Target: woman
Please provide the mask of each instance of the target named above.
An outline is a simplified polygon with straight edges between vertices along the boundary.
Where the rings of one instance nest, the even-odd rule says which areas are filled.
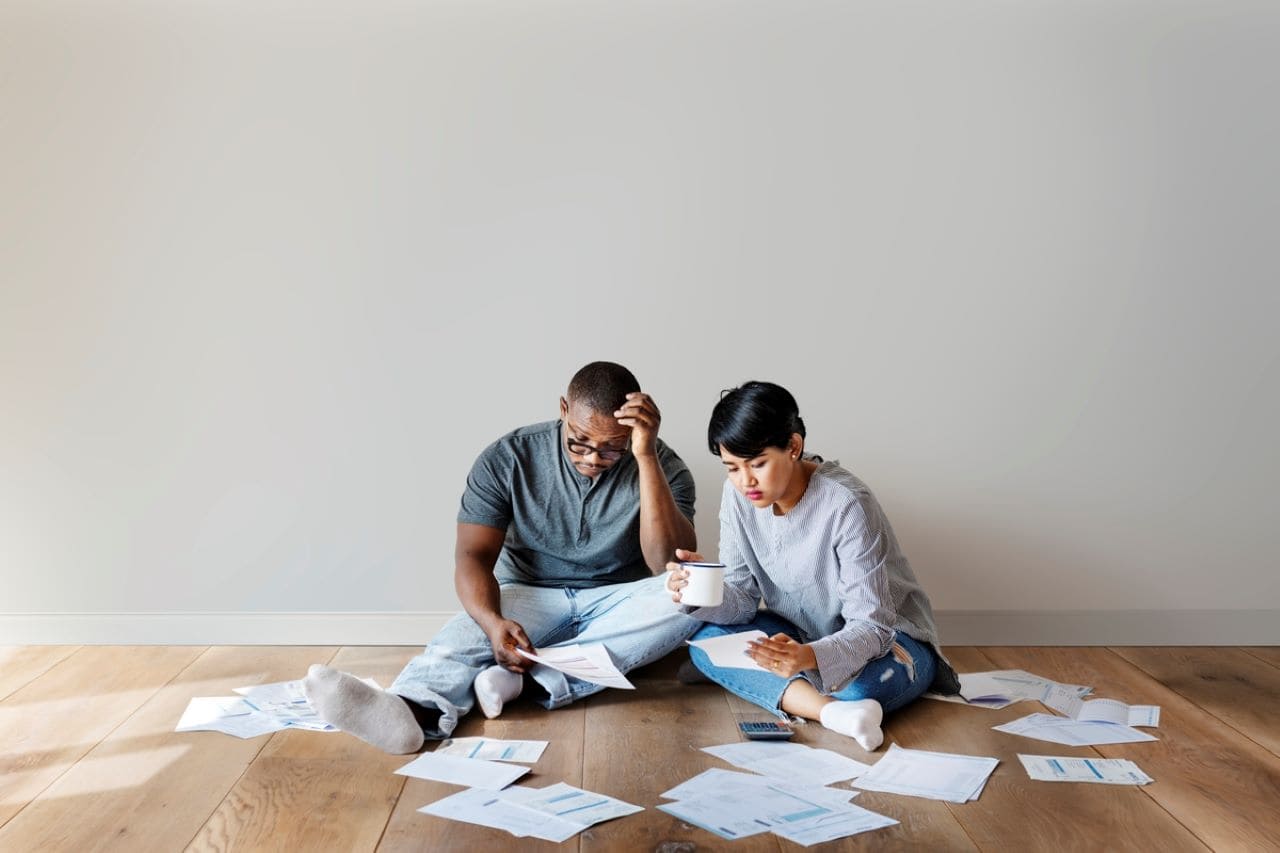
[[[708,623],[695,636],[695,640],[758,629],[767,637],[751,644],[747,653],[763,670],[715,666],[700,648],[691,648],[692,663],[708,677],[734,693],[783,717],[789,714],[822,722],[823,726],[853,738],[868,752],[881,746],[883,714],[906,705],[931,688],[948,694],[959,691],[956,673],[940,654],[929,600],[915,578],[876,499],[862,482],[840,465],[803,452],[806,430],[793,395],[777,384],[751,381],[724,394],[712,413],[708,432],[709,450],[723,460],[727,474],[720,510],[720,561],[727,565],[721,605],[683,609]],[[668,564],[668,588],[678,603],[689,573],[675,562]],[[702,561],[699,553],[676,551],[679,561]]]

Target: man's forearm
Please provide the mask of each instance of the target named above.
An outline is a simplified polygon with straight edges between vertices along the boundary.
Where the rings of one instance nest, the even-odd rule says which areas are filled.
[[[640,541],[646,564],[656,574],[665,570],[666,562],[674,558],[675,549],[696,550],[696,535],[693,525],[680,511],[676,504],[664,472],[656,456],[637,457],[640,479]]]
[[[455,573],[455,586],[460,600],[465,610],[477,624],[486,629],[494,621],[501,618],[501,600],[500,587],[494,574],[477,561],[463,560],[458,563]]]

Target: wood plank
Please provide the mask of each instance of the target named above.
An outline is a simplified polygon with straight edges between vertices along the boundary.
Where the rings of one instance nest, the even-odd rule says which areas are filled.
[[[859,792],[853,804],[900,821],[897,825],[837,840],[824,845],[822,850],[972,850],[976,849],[945,803],[878,792]],[[887,746],[872,753],[865,752],[853,739],[825,729],[819,722],[807,721],[799,726],[793,741],[815,748],[827,749],[873,765],[884,753]],[[736,719],[764,719],[767,712],[754,705],[726,692],[726,696]],[[899,714],[886,720],[886,743],[898,737]],[[778,839],[783,850],[796,851],[807,849],[784,839]],[[831,786],[842,788],[851,787],[847,781]],[[730,765],[717,761],[717,766],[733,769]]]
[[[736,851],[778,851],[778,838],[769,833],[729,842],[657,809],[661,793],[713,766],[726,766],[700,748],[738,740],[737,726],[726,702],[727,693],[713,684],[682,685],[672,681],[652,680],[635,691],[607,691],[587,699],[585,742],[589,745],[584,758],[582,787],[644,807],[646,811],[592,827],[581,834],[581,850],[586,851],[729,849]]]
[[[1016,753],[1097,757],[1095,749],[1049,744],[994,731],[992,727],[1029,714],[1048,711],[1040,703],[1020,702],[998,711],[922,699],[891,717],[887,736],[903,747],[998,758],[1000,762],[977,801],[947,805],[970,839],[982,849],[1013,849],[1021,851],[1054,851],[1066,849],[1204,850],[1200,841],[1137,787],[1036,782],[1029,778]],[[958,671],[971,672],[1011,667],[997,666],[976,648],[951,648],[945,652]],[[898,797],[914,805],[918,799]]]
[[[1112,650],[1147,674],[1280,757],[1280,717],[1273,706],[1280,695],[1280,670],[1237,648],[1221,647],[1119,647]]]
[[[1249,654],[1274,666],[1280,667],[1280,647],[1272,646],[1266,647],[1242,647],[1242,650]]]
[[[330,658],[337,649],[286,647],[217,647],[207,650],[42,793],[0,831],[0,850],[179,850],[190,841],[267,742],[266,736],[245,740],[214,732],[179,733],[172,731],[191,697],[231,695],[234,687],[297,678],[310,662]],[[117,658],[125,656],[124,650],[115,650]]]
[[[186,850],[288,851],[317,850],[361,851],[374,849],[402,787],[400,779],[365,761],[299,759],[260,757],[254,762]],[[334,819],[333,814],[342,814],[343,820]]]
[[[1208,713],[1147,675],[1107,648],[1031,648],[982,648],[983,653],[1000,668],[1019,668],[1060,681],[1093,685],[1097,697],[1116,698],[1132,704],[1160,704],[1162,713],[1157,742],[1099,746],[1098,752],[1108,757],[1131,759],[1156,781],[1140,789],[1163,807],[1213,850],[1273,849],[1280,834],[1280,822],[1275,805],[1280,799],[1280,759],[1223,724]],[[1036,752],[1047,754],[1057,746],[1026,739],[1028,746],[1050,747]]]
[[[579,849],[579,837],[574,837],[559,845],[532,838],[516,838],[504,831],[462,823],[420,813],[418,808],[462,790],[459,786],[408,778],[378,848],[379,852],[460,850],[471,851],[574,851]],[[539,788],[562,781],[579,787],[582,783],[583,740],[586,703],[579,703],[549,712],[530,700],[523,698],[506,706],[500,718],[488,720],[477,710],[463,719],[454,734],[459,737],[479,736],[500,739],[548,740],[548,747],[530,773],[518,780],[519,786]],[[410,757],[401,756],[397,766],[407,763]]]
[[[0,646],[0,701],[32,681],[79,649],[79,646]]]
[[[0,758],[0,823],[1,827],[203,652],[204,647],[83,647],[0,703],[0,741],[7,751]]]
[[[188,849],[329,849],[372,850],[380,837],[405,780],[391,772],[406,761],[403,756],[391,756],[347,734],[286,730],[275,734],[199,830]],[[347,647],[340,649],[309,650],[288,673],[287,678],[301,678],[310,663],[323,662],[356,675],[372,677],[387,686],[418,649],[414,647]]]

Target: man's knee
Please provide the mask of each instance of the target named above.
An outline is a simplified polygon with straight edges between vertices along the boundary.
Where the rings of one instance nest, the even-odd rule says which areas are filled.
[[[486,635],[468,616],[461,615],[450,622],[425,648],[423,656],[432,661],[451,661],[473,665],[481,663],[493,657],[491,646]]]

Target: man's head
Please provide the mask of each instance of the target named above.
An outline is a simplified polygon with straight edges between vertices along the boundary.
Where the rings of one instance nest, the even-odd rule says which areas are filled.
[[[640,386],[634,375],[624,367],[615,363],[600,361],[583,366],[572,378],[566,396],[560,398],[560,412],[566,449],[575,468],[587,477],[595,477],[615,464],[628,450],[631,428],[618,423],[613,413],[625,403],[627,394],[640,391]]]

